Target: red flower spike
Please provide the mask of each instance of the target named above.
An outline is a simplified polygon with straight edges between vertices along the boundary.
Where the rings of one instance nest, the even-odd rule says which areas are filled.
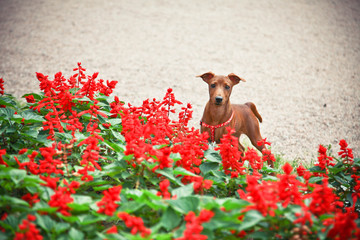
[[[36,228],[36,225],[32,223],[32,222],[36,220],[36,217],[32,215],[29,214],[26,220],[25,218],[18,227],[20,231],[15,233],[15,235],[14,240],[21,240],[26,239],[37,240],[41,240],[44,238],[40,235],[40,231]]]
[[[134,216],[131,215],[125,212],[122,212],[118,214],[118,217],[124,221],[126,226],[129,228],[131,228],[131,234],[135,235],[138,233],[142,234],[141,235],[141,237],[145,237],[151,234],[151,230],[145,227],[143,222],[142,218]]]
[[[110,188],[107,190],[103,191],[103,195],[104,195],[101,201],[97,203],[97,205],[99,208],[98,213],[103,213],[109,216],[113,216],[113,215],[116,210],[118,206],[119,205],[114,202],[119,201],[120,201],[120,194],[122,187],[123,186],[117,186]]]
[[[327,237],[330,239],[353,239],[353,233],[359,232],[360,229],[358,227],[356,223],[356,221],[359,217],[357,212],[353,206],[352,208],[348,208],[347,207],[346,212],[338,211],[337,212],[333,220],[332,221],[333,226],[329,231]]]
[[[169,191],[168,192],[168,188],[170,185],[170,181],[167,179],[164,180],[159,183],[160,191],[158,192],[157,193],[158,196],[162,196],[163,199],[170,199],[171,197],[171,195]]]
[[[29,103],[35,103],[36,101],[33,95],[29,95],[25,97],[26,101]]]
[[[210,221],[214,214],[211,210],[202,209],[198,217],[196,217],[195,213],[191,211],[184,218],[186,222],[186,228],[184,232],[182,237],[175,239],[176,240],[206,240],[208,236],[200,234],[202,233],[203,228],[202,223]]]
[[[3,95],[4,93],[4,82],[3,78],[0,78],[0,94]]]
[[[272,144],[266,140],[268,139],[266,138],[265,138],[261,140],[256,143],[260,146],[264,146],[264,148],[267,144],[269,146]]]
[[[353,157],[352,149],[350,148],[348,148],[348,146],[347,142],[343,139],[339,141],[340,148],[340,152],[339,150],[338,154],[343,160],[344,165],[345,164],[352,165],[354,160],[354,155]]]
[[[36,203],[40,201],[38,194],[39,193],[36,193],[33,195],[29,193],[25,194],[24,197],[23,195],[21,199],[22,199],[28,202],[30,206],[31,207]]]
[[[300,176],[304,176],[304,175],[307,170],[301,163],[296,170],[299,177]]]
[[[283,165],[283,167],[282,168],[285,173],[285,174],[290,175],[290,173],[291,173],[293,169],[291,165],[287,162]]]
[[[27,152],[29,150],[26,148],[24,148],[20,150],[19,153],[21,155]]]
[[[259,156],[256,150],[252,148],[248,148],[248,149],[244,154],[243,161],[245,161],[247,160],[254,171],[255,173],[258,170],[262,169],[263,165],[263,161],[262,157]]]
[[[225,173],[231,173],[233,177],[237,176],[240,172],[241,175],[245,169],[243,166],[244,162],[241,159],[241,153],[238,149],[238,145],[237,141],[239,141],[233,135],[235,132],[235,130],[231,128],[227,127],[226,129],[228,134],[224,134],[220,141],[222,142],[218,145],[219,147],[215,150],[220,150],[220,154],[222,157],[222,162]],[[232,173],[235,172],[235,174]]]
[[[2,156],[6,154],[6,149],[0,149],[0,165],[4,165],[8,167],[8,164],[3,160]]]
[[[118,233],[117,226],[115,225],[113,226],[106,231],[107,234],[117,234]]]

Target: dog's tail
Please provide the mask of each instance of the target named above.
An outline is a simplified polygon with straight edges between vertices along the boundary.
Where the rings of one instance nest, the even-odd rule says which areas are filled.
[[[258,112],[256,107],[254,103],[250,102],[248,102],[244,104],[247,105],[252,111],[258,119],[260,123],[262,122],[262,118],[260,114]]]

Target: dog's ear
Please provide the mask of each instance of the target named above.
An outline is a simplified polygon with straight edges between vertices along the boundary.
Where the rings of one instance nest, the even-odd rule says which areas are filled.
[[[233,73],[230,73],[228,76],[231,81],[232,81],[235,86],[237,84],[241,81],[246,82],[246,80],[240,77],[239,77]]]
[[[201,75],[196,76],[198,77],[201,77],[204,81],[208,83],[209,80],[215,76],[215,74],[211,72],[208,72]]]

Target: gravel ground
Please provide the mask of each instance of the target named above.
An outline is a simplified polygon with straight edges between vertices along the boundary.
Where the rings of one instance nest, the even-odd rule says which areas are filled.
[[[232,72],[246,79],[246,83],[239,84],[233,90],[231,101],[235,103],[254,102],[264,120],[261,126],[262,135],[272,142],[273,150],[289,160],[310,161],[316,159],[318,144],[332,144],[336,152],[338,140],[345,138],[350,144],[356,156],[360,156],[360,2],[355,0],[299,0],[295,1],[281,0],[232,0],[218,1],[196,0],[171,1],[157,0],[153,1],[97,0],[78,1],[66,0],[57,1],[35,0],[0,0],[0,77],[4,78],[6,91],[18,97],[30,92],[38,92],[38,83],[34,72],[40,72],[52,77],[58,70],[69,76],[79,60],[90,74],[100,71],[99,78],[119,81],[115,94],[128,103],[139,104],[147,98],[162,98],[169,87],[174,89],[177,99],[194,104],[194,118],[191,124],[197,128],[208,96],[207,85],[197,75],[210,71],[224,75]]]

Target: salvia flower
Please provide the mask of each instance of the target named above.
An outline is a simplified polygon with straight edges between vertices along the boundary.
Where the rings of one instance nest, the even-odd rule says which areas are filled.
[[[117,186],[110,188],[107,190],[103,191],[103,195],[104,195],[100,202],[96,203],[99,208],[98,213],[103,213],[109,216],[113,216],[113,215],[116,210],[118,206],[118,204],[114,202],[120,201],[120,194],[122,187],[123,186]]]

